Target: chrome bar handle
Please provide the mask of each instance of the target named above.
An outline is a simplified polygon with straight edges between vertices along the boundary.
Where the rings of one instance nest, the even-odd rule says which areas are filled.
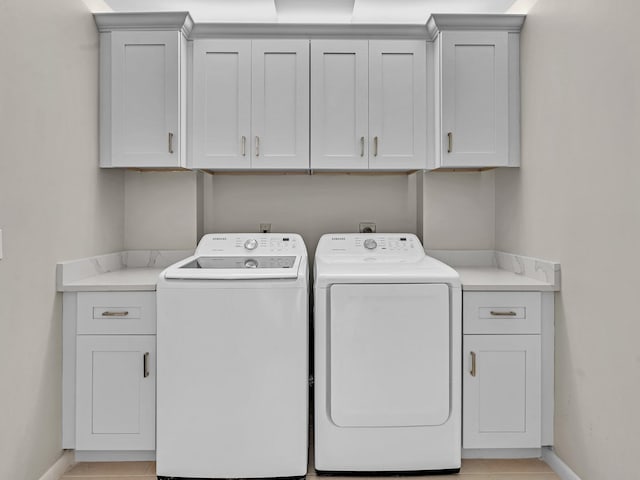
[[[447,136],[448,138],[448,148],[447,152],[450,153],[452,152],[453,146],[453,134],[452,132],[448,132]]]
[[[242,156],[246,156],[246,136],[242,136],[241,139],[241,154]]]
[[[173,140],[174,134],[170,132],[168,134],[168,151],[171,155],[172,154],[174,153],[173,146]]]
[[[124,316],[128,316],[129,312],[127,311],[106,311],[101,313],[101,315],[107,317],[113,317],[117,316],[119,317]]]
[[[493,311],[493,310],[489,313],[493,316],[515,316],[518,314],[514,311]]]
[[[365,138],[363,135],[360,139],[360,156],[363,157],[364,155],[364,148]]]
[[[471,368],[470,373],[472,377],[476,377],[476,353],[472,351],[470,352],[471,358]]]
[[[143,356],[143,375],[146,379],[149,375],[149,352],[145,352]]]
[[[255,137],[256,145],[256,156],[257,158],[260,154],[260,140],[259,136],[257,136]]]
[[[374,139],[374,156],[378,157],[378,136],[375,136]]]

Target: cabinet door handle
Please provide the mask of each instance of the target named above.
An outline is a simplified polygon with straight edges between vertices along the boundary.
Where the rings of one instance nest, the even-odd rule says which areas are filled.
[[[452,152],[453,146],[453,134],[452,132],[448,132],[447,136],[448,138],[448,148],[447,152],[450,153]]]
[[[168,151],[171,155],[172,154],[174,153],[173,146],[173,140],[174,134],[170,132],[168,134]]]
[[[145,352],[143,356],[143,374],[144,378],[148,377],[149,375],[149,352]]]
[[[374,156],[378,157],[378,136],[375,136],[374,139]]]
[[[518,314],[514,311],[493,311],[493,310],[489,313],[493,316],[515,316]]]
[[[128,316],[130,312],[126,311],[103,311],[101,315],[105,317],[113,317],[117,316],[119,317],[124,316]]]
[[[365,138],[363,135],[360,139],[360,156],[363,157],[364,155],[364,148]]]
[[[246,156],[246,136],[242,136],[241,139],[241,154],[242,156]]]
[[[257,136],[255,137],[256,145],[256,156],[257,158],[260,154],[260,140],[259,136]]]
[[[476,353],[472,351],[470,352],[471,360],[471,367],[470,374],[472,377],[476,377]]]

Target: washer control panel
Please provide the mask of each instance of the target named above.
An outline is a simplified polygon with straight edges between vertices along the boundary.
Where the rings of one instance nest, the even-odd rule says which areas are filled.
[[[397,258],[418,259],[425,255],[422,246],[416,235],[410,234],[379,234],[338,234],[326,235],[322,237],[318,246],[318,252],[323,255],[331,257],[347,257],[388,258],[399,259]]]
[[[302,239],[299,234],[251,233],[246,233],[242,234],[208,234],[202,237],[195,252],[196,255],[244,255],[249,254],[272,255],[276,256],[281,255],[300,255],[306,253],[306,248]]]

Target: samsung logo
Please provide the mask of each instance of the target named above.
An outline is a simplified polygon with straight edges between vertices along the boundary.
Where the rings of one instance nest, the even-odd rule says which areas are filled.
[[[210,237],[210,240],[227,240],[227,238],[225,237]]]
[[[346,237],[332,237],[331,240],[336,241],[342,241],[346,240]]]

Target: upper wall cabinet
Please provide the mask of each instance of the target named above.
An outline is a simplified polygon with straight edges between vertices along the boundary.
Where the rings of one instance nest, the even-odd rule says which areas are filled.
[[[184,28],[189,28],[191,18],[185,13],[178,14],[170,13],[134,17],[134,23],[122,21],[125,17],[114,14],[96,14],[95,19],[100,31],[100,163],[101,167],[178,168],[184,166],[185,155],[186,73],[186,42]]]
[[[321,170],[404,170],[426,168],[426,54],[424,40],[311,40],[311,168]]]
[[[279,169],[284,170],[309,169],[309,40],[268,40],[228,39],[224,40],[198,39],[194,42],[193,59],[192,146],[188,162],[188,167],[206,169],[253,169],[260,170]]]
[[[482,168],[520,166],[520,106],[519,83],[519,30],[525,17],[517,15],[483,16],[433,15],[428,26],[435,35],[434,42],[430,46],[433,60],[432,85],[434,121],[434,149],[430,155],[429,168]]]

